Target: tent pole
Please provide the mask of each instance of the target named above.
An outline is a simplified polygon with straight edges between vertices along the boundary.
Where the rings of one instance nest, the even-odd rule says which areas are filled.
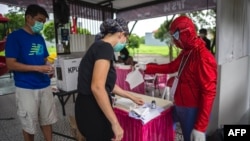
[[[131,31],[130,32],[129,34],[130,36],[134,28],[138,21],[139,20],[136,20],[132,27]]]

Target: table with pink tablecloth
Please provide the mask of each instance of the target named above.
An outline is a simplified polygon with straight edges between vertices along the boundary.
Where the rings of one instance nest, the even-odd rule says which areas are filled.
[[[164,107],[163,113],[162,111],[161,114],[145,124],[143,124],[141,120],[132,118],[128,114],[128,109],[118,105],[115,106],[114,110],[119,122],[124,130],[124,135],[122,141],[174,141],[174,134],[173,125],[172,112],[173,108],[171,103],[167,100],[165,100],[157,98],[153,98],[155,101],[156,99],[157,106]],[[148,96],[139,94],[140,95],[135,95],[140,96],[146,101],[144,102],[148,102],[152,100],[152,98]]]
[[[125,68],[127,69],[117,67],[116,68],[115,67],[117,76],[116,83],[116,84],[122,88],[122,89],[138,93],[143,94],[145,93],[145,88],[144,83],[142,83],[136,87],[132,89],[130,89],[129,83],[125,81],[126,79],[127,74],[131,72],[132,70],[132,68],[129,69]]]

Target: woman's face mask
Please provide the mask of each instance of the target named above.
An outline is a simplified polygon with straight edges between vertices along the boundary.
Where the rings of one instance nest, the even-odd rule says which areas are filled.
[[[120,40],[114,47],[114,51],[116,52],[120,52],[126,45],[126,39],[122,42]],[[123,38],[125,38],[125,37],[126,36],[122,37]]]
[[[118,42],[114,47],[114,51],[116,52],[120,52],[126,45],[126,43],[124,43]]]

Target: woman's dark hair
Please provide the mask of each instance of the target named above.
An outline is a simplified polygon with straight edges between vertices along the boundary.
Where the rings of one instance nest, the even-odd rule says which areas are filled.
[[[44,8],[40,6],[35,4],[32,4],[28,6],[25,12],[25,17],[28,15],[32,16],[33,17],[34,17],[39,14],[41,14],[45,16],[47,19],[49,17],[48,14]]]
[[[128,22],[121,18],[116,18],[118,19],[106,19],[100,26],[100,33],[97,34],[96,40],[102,39],[103,37],[109,33],[114,34],[112,33],[120,32],[124,32],[126,37],[128,34],[129,36],[128,23]]]
[[[115,21],[117,22],[120,27],[121,29],[122,27],[122,30],[125,34],[125,36],[129,35],[128,22],[121,18],[116,18]]]

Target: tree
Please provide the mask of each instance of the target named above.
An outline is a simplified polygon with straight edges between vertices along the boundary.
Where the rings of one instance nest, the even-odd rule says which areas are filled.
[[[169,44],[169,53],[170,61],[174,60],[173,59],[173,45],[171,41],[171,37],[169,37],[169,33],[168,28],[170,24],[171,22],[172,24],[172,22],[175,17],[175,15],[172,15],[172,16],[169,21],[168,18],[163,24],[162,23],[156,32],[155,32],[154,36],[156,39],[160,39],[160,41],[165,41],[168,46]]]
[[[215,29],[216,23],[215,16],[216,18],[216,11],[213,9],[209,9],[211,10],[196,11],[191,13],[187,13],[188,16],[191,17],[195,24],[196,24],[197,30],[201,28],[205,28],[213,30]]]
[[[0,26],[0,41],[4,38],[6,33],[6,28],[4,31],[4,24],[1,23]]]
[[[52,40],[55,39],[55,34],[54,21],[50,21],[50,22],[45,23],[43,31],[42,31],[45,37],[45,40],[50,42],[54,41]]]
[[[9,19],[9,21],[6,25],[6,22],[4,26],[4,24],[0,24],[0,40],[2,39],[12,31],[23,27],[24,25],[24,9],[22,8],[17,7],[13,6],[9,6],[10,10],[7,11],[10,13],[4,14],[4,18],[5,17]]]
[[[6,14],[5,13],[5,17],[9,18],[8,27],[11,31],[18,29],[23,27],[25,22],[24,18],[24,14],[15,12],[10,13]]]
[[[140,45],[140,37],[139,36],[135,34],[131,34],[129,37],[128,48],[132,48],[133,50],[133,57],[135,54],[135,49],[138,49]]]
[[[140,42],[141,44],[145,44],[145,36],[141,36],[143,37],[140,37]]]
[[[7,11],[10,12],[4,15],[4,16],[10,19],[8,23],[8,26],[12,31],[23,27],[25,23],[25,21],[24,10],[26,9],[14,6],[9,6],[10,10]]]

